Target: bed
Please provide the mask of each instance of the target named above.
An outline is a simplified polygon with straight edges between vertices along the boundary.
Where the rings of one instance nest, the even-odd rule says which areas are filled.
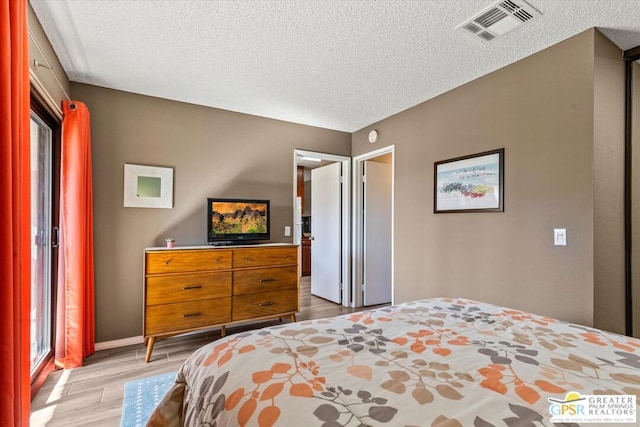
[[[552,426],[551,417],[572,417],[570,413],[552,414],[554,404],[561,405],[586,395],[631,396],[634,408],[625,407],[626,415],[635,417],[635,406],[640,394],[640,340],[520,311],[464,299],[439,298],[418,301],[332,318],[284,324],[229,336],[200,348],[181,367],[175,383],[154,411],[147,425],[228,426],[353,426],[372,425],[395,426]],[[565,425],[579,425],[563,419]]]

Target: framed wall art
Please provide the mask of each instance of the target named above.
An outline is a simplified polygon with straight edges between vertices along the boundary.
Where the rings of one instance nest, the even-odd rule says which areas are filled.
[[[124,164],[124,207],[163,208],[173,208],[173,168],[128,164]]]
[[[434,163],[434,213],[475,212],[504,212],[504,148],[494,150],[451,159],[440,161]]]

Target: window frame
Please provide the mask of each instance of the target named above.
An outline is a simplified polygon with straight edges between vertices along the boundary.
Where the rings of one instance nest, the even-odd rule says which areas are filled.
[[[58,236],[53,231],[59,228],[60,186],[61,121],[51,110],[32,86],[30,93],[30,111],[36,114],[52,131],[52,139],[51,154],[52,158],[51,171],[51,221],[52,232],[51,253],[51,279],[50,283],[51,301],[51,332],[51,349],[42,360],[31,375],[31,398],[33,399],[50,372],[55,368],[55,351],[57,292],[58,260]]]

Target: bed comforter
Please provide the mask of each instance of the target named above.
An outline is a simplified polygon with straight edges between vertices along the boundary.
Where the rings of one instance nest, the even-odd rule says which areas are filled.
[[[420,426],[551,426],[548,397],[563,401],[568,393],[640,395],[640,341],[635,339],[528,313],[464,299],[441,298],[418,301],[334,318],[285,324],[229,336],[200,348],[184,363],[173,386],[151,416],[149,425],[228,426]]]

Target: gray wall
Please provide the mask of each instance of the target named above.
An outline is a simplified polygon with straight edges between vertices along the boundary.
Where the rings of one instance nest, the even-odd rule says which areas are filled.
[[[177,245],[206,245],[206,197],[244,197],[270,199],[272,212],[271,229],[273,242],[290,242],[292,238],[283,236],[285,225],[292,226],[293,196],[293,149],[300,149],[350,155],[350,134],[144,96],[82,84],[72,83],[73,97],[86,103],[91,113],[94,201],[96,341],[100,342],[142,335],[142,297],[143,251],[145,247],[163,245],[166,236],[176,237]],[[123,167],[124,163],[174,167],[174,209],[123,208]]]
[[[465,297],[513,307],[587,325],[594,325],[620,332],[624,330],[623,265],[622,169],[624,84],[624,66],[619,50],[594,30],[589,30],[520,61],[354,133],[351,152],[354,156],[395,143],[395,302],[437,296]],[[505,213],[433,214],[433,165],[436,161],[505,147]],[[568,246],[553,246],[553,228],[567,228]],[[380,129],[381,141],[373,147],[366,138],[371,128]]]

